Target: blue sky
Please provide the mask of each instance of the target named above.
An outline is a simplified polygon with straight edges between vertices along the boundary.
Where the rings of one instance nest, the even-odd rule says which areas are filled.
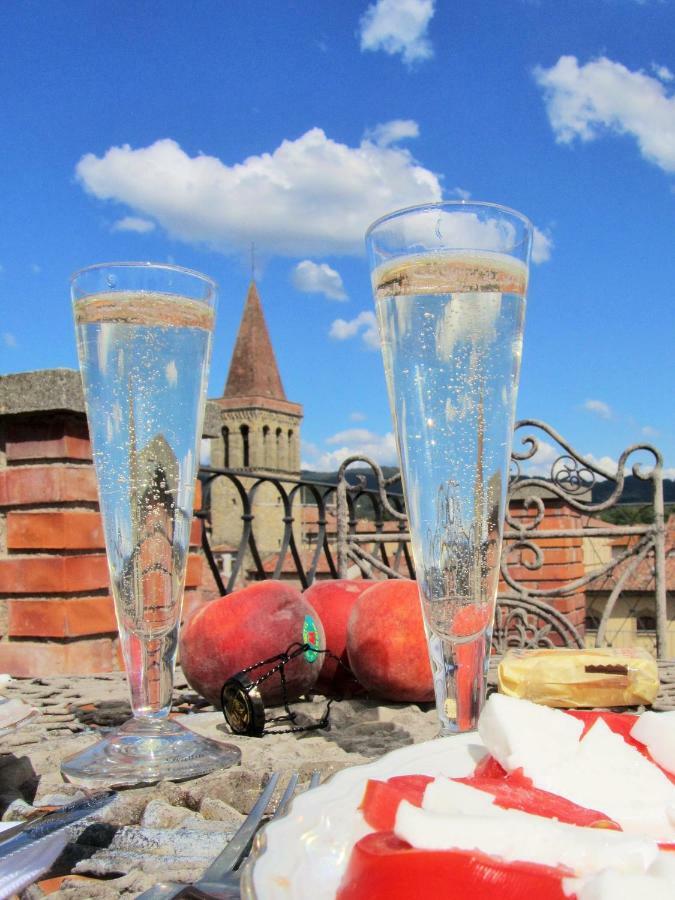
[[[675,475],[673,404],[675,365],[675,0],[303,0],[196,0],[4,1],[0,6],[0,182],[3,215],[0,236],[0,373],[77,365],[68,297],[68,275],[84,265],[115,259],[170,260],[214,276],[220,286],[220,302],[209,396],[221,395],[250,274],[250,244],[256,244],[256,275],[287,396],[305,407],[303,461],[311,467],[331,467],[347,453],[362,450],[393,463],[394,449],[380,356],[377,350],[362,234],[370,220],[395,208],[432,199],[462,197],[500,202],[528,214],[538,229],[531,277],[518,415],[548,420],[579,449],[610,466],[628,444],[649,440],[662,450],[670,477]]]

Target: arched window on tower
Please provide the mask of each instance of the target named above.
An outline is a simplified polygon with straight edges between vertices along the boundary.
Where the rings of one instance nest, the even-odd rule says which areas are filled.
[[[276,453],[275,457],[276,463],[276,468],[279,469],[283,468],[282,463],[282,429],[278,427],[275,433],[275,447]]]
[[[294,468],[293,440],[293,430],[289,429],[287,433],[288,440],[287,461],[287,466],[290,470]]]
[[[270,463],[270,441],[269,437],[270,429],[268,425],[264,425],[262,429],[263,455],[263,463],[264,467],[268,467]]]
[[[242,451],[243,455],[242,466],[245,468],[250,466],[249,447],[249,426],[244,424],[240,425],[240,431],[242,439]]]
[[[222,433],[224,453],[223,464],[226,469],[230,466],[230,451],[229,432],[229,428],[226,426],[222,428]]]

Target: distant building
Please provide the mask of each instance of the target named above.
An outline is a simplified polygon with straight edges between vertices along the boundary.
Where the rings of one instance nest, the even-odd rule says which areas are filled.
[[[620,647],[640,646],[654,652],[656,647],[656,624],[654,556],[650,554],[638,563],[634,555],[619,563],[612,572],[598,578],[587,586],[586,638],[589,645],[593,644],[604,611],[615,586],[621,579],[621,591],[608,620],[606,637],[611,646]],[[584,547],[587,572],[592,571],[619,557],[637,543],[638,536],[617,534],[617,537],[601,538],[584,537]],[[666,657],[671,659],[675,654],[675,515],[671,515],[666,524],[666,587],[668,630]],[[607,523],[600,520],[592,520],[586,523],[586,527],[597,525],[607,528]]]

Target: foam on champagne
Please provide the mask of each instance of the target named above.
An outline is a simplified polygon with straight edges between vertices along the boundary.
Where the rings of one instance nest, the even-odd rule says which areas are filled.
[[[473,252],[442,252],[406,256],[380,266],[372,274],[373,290],[376,298],[407,295],[425,295],[481,293],[494,292],[524,296],[527,288],[527,269],[523,262],[501,254]]]
[[[212,331],[214,320],[214,309],[202,302],[178,295],[158,292],[123,292],[119,291],[95,294],[76,301],[74,305],[75,320],[77,325],[104,323],[116,323],[128,325],[153,326],[185,328],[199,328]]]

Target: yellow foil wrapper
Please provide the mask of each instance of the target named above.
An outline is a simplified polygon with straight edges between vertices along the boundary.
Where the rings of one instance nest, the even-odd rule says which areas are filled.
[[[498,666],[499,691],[504,694],[533,701],[546,706],[565,708],[610,707],[650,705],[659,693],[659,679],[656,660],[644,649],[608,648],[579,650],[561,649],[509,650]]]

